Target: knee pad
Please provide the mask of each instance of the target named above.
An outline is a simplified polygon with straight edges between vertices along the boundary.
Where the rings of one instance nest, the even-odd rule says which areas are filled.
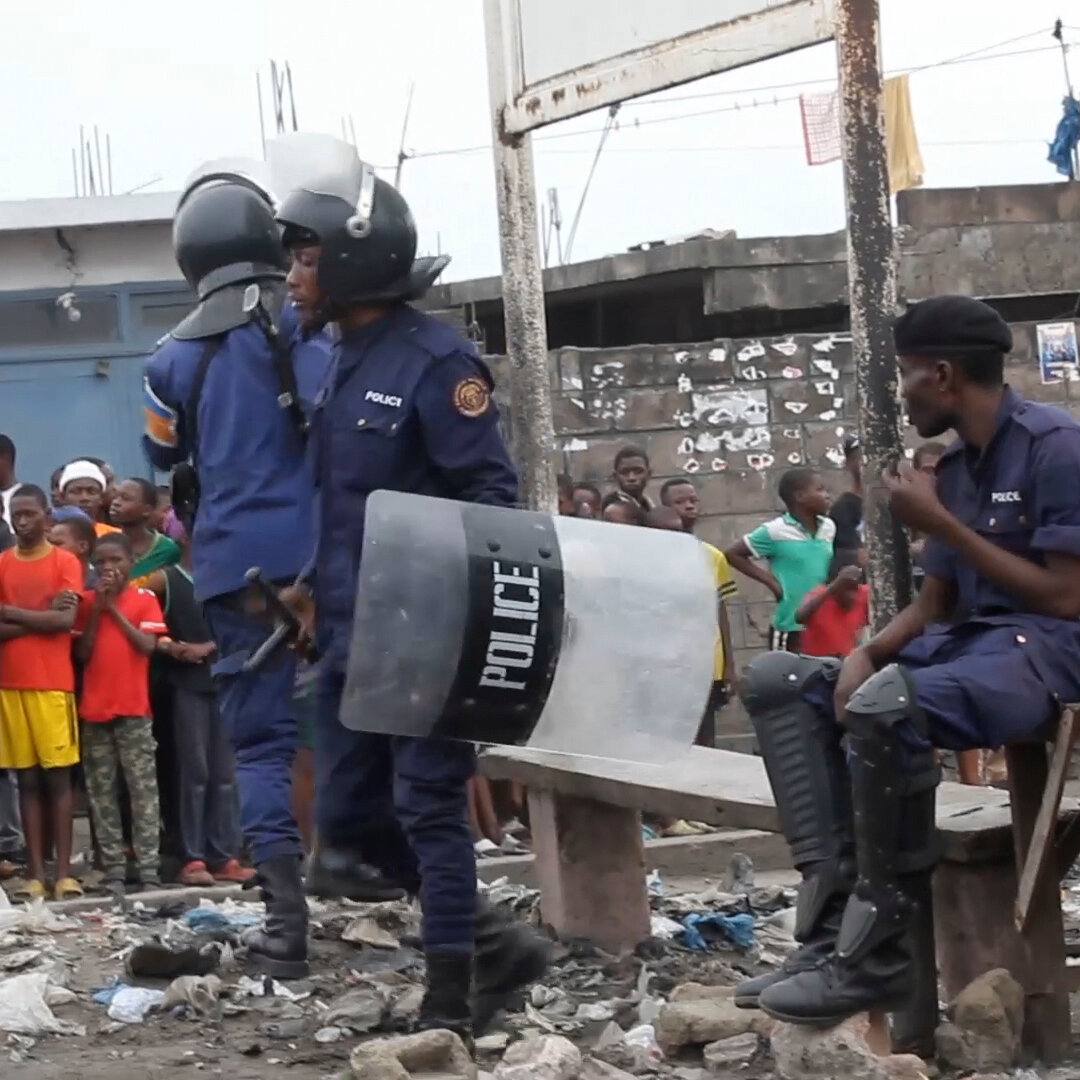
[[[774,651],[753,662],[743,680],[742,695],[750,715],[776,802],[781,825],[792,850],[794,865],[808,877],[826,871],[825,864],[839,858],[850,848],[851,820],[850,783],[841,746],[842,731],[832,718],[808,702],[802,693],[807,683],[814,677],[835,675],[839,662]]]
[[[786,652],[774,651],[762,655],[750,664],[740,682],[739,691],[740,697],[751,716],[793,703],[802,701],[802,689],[813,676],[821,675],[828,679],[834,679],[839,670],[840,662],[834,659],[803,656]]]
[[[869,812],[881,822],[892,799],[898,807],[897,870],[902,874],[927,870],[935,864],[939,853],[935,828],[935,795],[942,773],[927,739],[928,727],[926,715],[916,702],[914,684],[903,667],[891,663],[867,680],[849,699],[846,721],[853,749],[852,768],[856,797],[871,800],[878,808]],[[882,783],[881,776],[888,775],[888,783]],[[867,763],[864,776],[861,763]]]

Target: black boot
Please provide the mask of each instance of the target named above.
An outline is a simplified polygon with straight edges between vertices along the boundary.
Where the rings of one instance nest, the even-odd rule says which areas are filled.
[[[475,963],[476,983],[473,1004],[473,1029],[477,1035],[482,1034],[497,1012],[505,1006],[513,994],[540,978],[550,965],[552,952],[551,943],[531,927],[498,910],[478,895],[475,940]]]
[[[801,946],[778,969],[737,985],[734,1001],[739,1008],[757,1008],[760,995],[771,986],[819,964],[834,951],[845,905],[855,881],[854,845],[852,832],[851,783],[841,743],[843,732],[830,715],[806,702],[803,691],[809,683],[828,698],[839,667],[837,662],[774,652],[756,660],[748,669],[740,691],[752,721],[777,804],[781,826],[791,848],[794,865],[804,875],[797,904],[795,937]]]
[[[378,902],[402,899],[406,894],[406,890],[395,882],[389,880],[373,867],[365,863],[358,853],[349,850],[324,847],[319,845],[310,857],[306,879],[306,886],[309,894],[325,899],[338,899],[343,898],[363,902]]]
[[[914,704],[913,690],[899,666],[891,664],[868,680],[851,698],[847,714],[859,879],[845,909],[833,957],[809,971],[801,972],[761,992],[760,1007],[778,1020],[813,1025],[831,1025],[870,1008],[893,1010],[902,1006],[914,990],[914,974],[906,932],[912,915],[913,877],[929,873],[937,856],[934,840],[934,793],[940,774],[931,750],[912,749],[912,732],[925,737],[925,719]]]
[[[471,1019],[470,996],[474,958],[470,954],[454,951],[431,951],[426,954],[426,990],[420,1006],[417,1030],[447,1029],[459,1035],[471,1050],[473,1033]]]
[[[283,980],[306,978],[309,973],[307,958],[307,935],[308,912],[300,871],[299,857],[282,856],[257,865],[257,871],[266,909],[265,925],[244,935],[243,941],[247,948],[246,970],[252,975],[266,975]]]

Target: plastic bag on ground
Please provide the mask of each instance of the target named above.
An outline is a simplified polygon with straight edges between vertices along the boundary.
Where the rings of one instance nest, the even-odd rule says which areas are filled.
[[[49,973],[36,972],[18,975],[0,981],[0,1031],[31,1036],[46,1034],[75,1035],[83,1036],[87,1033],[85,1027],[57,1018],[49,1006],[73,1000],[71,993],[49,983]]]
[[[754,931],[755,917],[749,914],[728,915],[715,913],[687,915],[683,921],[683,942],[690,950],[705,951],[709,944],[701,930],[718,929],[725,938],[739,949],[750,949],[755,943]]]
[[[13,906],[9,901],[5,904],[0,904],[0,932],[16,930],[26,933],[41,934],[77,930],[79,924],[48,909],[43,899],[39,898],[21,906]],[[0,889],[0,893],[7,902],[5,891]]]
[[[133,987],[124,985],[116,988],[109,1005],[107,1014],[110,1019],[123,1023],[132,1024],[143,1022],[151,1009],[161,1005],[165,997],[165,991],[141,987]]]

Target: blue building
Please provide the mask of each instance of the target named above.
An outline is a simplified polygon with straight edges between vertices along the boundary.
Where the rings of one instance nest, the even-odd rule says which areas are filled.
[[[142,430],[141,378],[144,365],[158,340],[192,307],[192,299],[172,256],[171,221],[177,197],[171,193],[0,202],[0,431],[15,439],[18,479],[46,486],[50,471],[79,455],[106,458],[120,475],[151,475],[138,441]]]

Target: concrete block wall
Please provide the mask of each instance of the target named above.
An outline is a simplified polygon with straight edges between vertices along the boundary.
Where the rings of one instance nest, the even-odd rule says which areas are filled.
[[[615,452],[627,443],[641,446],[649,453],[653,474],[651,494],[669,477],[689,477],[698,488],[702,509],[699,537],[723,548],[780,510],[776,484],[786,468],[807,465],[822,469],[835,496],[847,488],[840,447],[844,433],[856,427],[854,364],[850,334],[800,335],[779,338],[719,340],[690,345],[643,345],[626,348],[590,349],[561,348],[550,355],[555,419],[562,470],[608,489]],[[1008,365],[1007,380],[1021,395],[1061,405],[1080,417],[1080,383],[1041,384],[1032,323],[1014,325],[1015,347]],[[762,587],[739,577],[739,596],[731,605],[732,634],[740,667],[763,649],[774,602]],[[500,389],[509,385],[504,357],[491,358]],[[746,730],[735,709],[726,726],[731,734]],[[909,447],[919,442],[911,431]]]

